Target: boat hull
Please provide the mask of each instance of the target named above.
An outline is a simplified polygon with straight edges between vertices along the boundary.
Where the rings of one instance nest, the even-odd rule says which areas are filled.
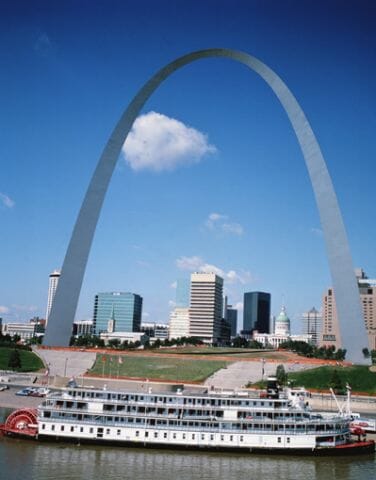
[[[44,442],[49,442],[66,443],[82,445],[99,445],[112,447],[157,449],[187,451],[200,451],[234,453],[246,454],[291,455],[314,456],[334,456],[375,454],[375,444],[374,440],[355,442],[334,447],[322,447],[310,449],[306,448],[291,448],[245,447],[231,447],[204,445],[183,445],[159,442],[157,443],[151,443],[140,441],[118,441],[95,438],[62,437],[54,435],[29,435],[21,432],[9,431],[9,432],[2,430],[3,435],[15,438],[19,438]]]

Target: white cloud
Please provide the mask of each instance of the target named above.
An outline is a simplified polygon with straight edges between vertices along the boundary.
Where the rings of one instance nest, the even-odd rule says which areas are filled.
[[[238,272],[232,269],[227,272],[220,268],[215,265],[205,262],[202,258],[198,256],[194,256],[190,257],[182,256],[176,260],[176,265],[179,269],[184,270],[206,273],[214,273],[220,276],[229,284],[240,284],[244,285],[252,281],[252,277],[250,272],[242,270]]]
[[[323,236],[323,232],[320,228],[312,227],[310,230],[313,234],[319,237],[322,237]]]
[[[10,197],[5,194],[0,192],[0,200],[5,207],[9,208],[13,208],[15,204],[15,203]]]
[[[123,151],[126,161],[133,170],[137,170],[148,169],[154,171],[172,170],[180,166],[198,163],[204,155],[216,152],[216,147],[208,143],[207,136],[194,128],[187,126],[180,121],[156,112],[152,111],[140,116],[136,119],[123,147]]]
[[[205,223],[205,225],[208,229],[213,230],[220,231],[225,233],[232,234],[240,236],[244,233],[244,229],[239,223],[231,222],[229,220],[229,216],[224,214],[216,213],[210,213]]]
[[[5,306],[1,306],[0,304],[0,314],[5,314],[9,313],[9,308]]]
[[[242,311],[243,309],[243,302],[238,302],[232,307],[235,308],[237,310]]]
[[[171,308],[175,308],[176,306],[176,302],[172,300],[169,300],[168,302],[168,306]]]
[[[198,256],[187,257],[183,256],[176,260],[176,264],[179,269],[183,270],[194,271],[198,271],[198,270],[201,264],[202,266],[203,260]]]
[[[38,307],[34,305],[25,305],[13,304],[12,307],[14,309],[17,311],[23,312],[27,312],[32,313],[38,310]]]
[[[177,281],[175,281],[170,284],[170,288],[175,289],[177,288]]]

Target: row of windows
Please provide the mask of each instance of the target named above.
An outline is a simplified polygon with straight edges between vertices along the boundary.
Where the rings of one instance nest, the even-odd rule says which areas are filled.
[[[76,428],[76,432],[84,433],[84,427],[79,427],[70,426],[69,429],[65,430],[65,426],[61,424],[60,428],[60,432],[69,431],[73,433]],[[175,431],[172,435],[172,439],[178,439],[180,436],[180,439],[184,440],[188,439],[188,435],[186,433],[178,434]],[[160,432],[154,432],[144,431],[144,438],[150,438],[149,433],[153,433],[153,437],[158,439]],[[205,434],[200,434],[201,440],[207,440],[214,441],[214,434],[207,435],[207,438]],[[96,430],[99,435],[103,434],[103,430],[104,429],[100,428]],[[168,433],[163,431],[163,439],[168,439]],[[229,441],[233,441],[234,437],[233,435],[228,435],[227,438]],[[111,429],[107,428],[106,427],[105,432],[109,436],[111,433]],[[92,434],[94,433],[94,427],[89,427],[89,433]],[[51,431],[56,431],[56,427],[53,423],[51,426]],[[220,440],[225,442],[225,435],[220,435]],[[117,428],[116,433],[119,437],[121,434],[121,430]],[[140,431],[136,430],[135,435],[136,437],[140,437]],[[196,434],[191,434],[191,439],[194,440],[196,439]],[[240,435],[239,438],[240,442],[244,441],[243,435]],[[42,423],[42,430],[46,430],[46,424]],[[199,436],[197,433],[197,439]]]

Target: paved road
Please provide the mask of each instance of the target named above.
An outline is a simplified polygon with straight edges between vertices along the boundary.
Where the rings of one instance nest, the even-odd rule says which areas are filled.
[[[205,381],[205,385],[228,389],[234,389],[243,387],[249,383],[249,382],[254,383],[262,379],[262,361],[244,361],[242,362],[238,362],[228,365],[228,367],[220,370],[215,373]],[[286,372],[289,373],[302,370],[304,369],[317,367],[317,365],[293,363],[281,363],[284,367]],[[275,374],[277,367],[280,363],[266,361],[264,364],[264,380],[268,376]]]
[[[49,367],[50,374],[51,376],[78,377],[85,373],[89,369],[91,368],[94,363],[96,357],[96,353],[70,350],[58,350],[39,349],[34,350],[43,360],[45,364]]]

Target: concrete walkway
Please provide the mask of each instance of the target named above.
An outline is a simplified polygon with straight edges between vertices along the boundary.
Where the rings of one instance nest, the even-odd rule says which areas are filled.
[[[266,361],[264,364],[264,374],[262,374],[262,361],[241,361],[228,365],[228,367],[216,372],[205,381],[205,386],[229,389],[234,389],[243,387],[250,382],[253,383],[257,382],[268,377],[275,374],[277,366],[280,364],[284,366],[286,372],[289,373],[306,369],[317,367],[317,365],[294,363],[279,363]]]
[[[60,350],[38,349],[34,349],[34,352],[41,357],[45,364],[49,369],[50,376],[71,377],[78,377],[82,375],[93,366],[96,356],[96,352],[89,352],[73,350]]]

